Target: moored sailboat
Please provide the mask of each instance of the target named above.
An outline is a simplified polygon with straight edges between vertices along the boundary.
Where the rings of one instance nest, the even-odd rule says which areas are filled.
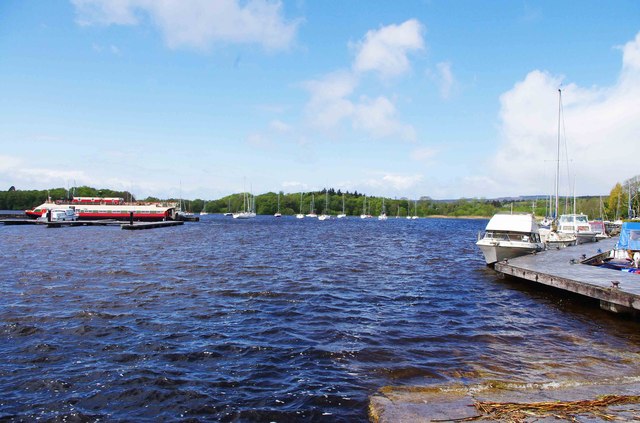
[[[312,195],[310,205],[310,211],[307,215],[306,213],[306,217],[313,218],[317,218],[318,216],[315,211],[315,204],[314,195],[312,192]]]
[[[305,217],[303,213],[303,194],[301,191],[300,196],[300,206],[299,213],[294,216],[298,219],[302,219]]]
[[[337,215],[337,219],[346,218],[345,207],[345,196],[343,192],[342,197],[342,213]]]
[[[382,198],[382,205],[381,214],[378,216],[378,220],[384,221],[382,220],[387,220],[387,216],[385,206],[384,198]]]
[[[328,208],[328,191],[325,191],[325,207],[323,212],[324,213],[319,216],[318,215],[318,219],[322,221],[327,220],[328,220],[332,217],[327,213],[329,213]]]
[[[361,219],[367,219],[373,217],[368,213],[367,208],[367,198],[365,194],[363,201],[363,212],[360,216]]]
[[[280,194],[278,191],[277,200],[277,210],[275,214],[274,213],[274,217],[280,217],[283,215],[280,212]]]

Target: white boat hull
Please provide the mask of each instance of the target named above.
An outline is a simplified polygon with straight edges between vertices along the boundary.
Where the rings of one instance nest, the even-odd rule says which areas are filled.
[[[510,259],[541,251],[545,248],[542,243],[531,243],[507,241],[483,240],[479,240],[477,244],[484,256],[487,265],[491,265],[497,262]]]

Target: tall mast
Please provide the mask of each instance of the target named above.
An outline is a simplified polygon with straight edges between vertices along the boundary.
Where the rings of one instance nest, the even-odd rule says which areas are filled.
[[[562,105],[561,94],[561,89],[558,89],[559,96],[558,129],[557,152],[557,164],[556,168],[555,191],[555,210],[554,219],[558,219],[559,203],[559,197],[558,193],[559,187],[559,179],[560,157],[560,152],[561,122]]]

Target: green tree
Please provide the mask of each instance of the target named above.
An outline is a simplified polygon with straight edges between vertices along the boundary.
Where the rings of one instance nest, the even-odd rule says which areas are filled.
[[[625,211],[627,207],[626,207],[628,196],[620,183],[616,183],[616,185],[611,189],[608,200],[607,207],[607,215],[611,217],[616,220],[621,218],[627,214]]]

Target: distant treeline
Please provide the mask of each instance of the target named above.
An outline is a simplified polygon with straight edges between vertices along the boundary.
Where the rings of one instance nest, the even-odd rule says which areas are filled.
[[[387,215],[404,217],[408,215],[462,217],[460,216],[489,217],[498,212],[532,212],[541,217],[552,213],[548,199],[528,200],[463,199],[448,201],[434,200],[426,197],[416,200],[410,199],[384,198],[384,205]],[[335,215],[342,212],[344,195],[344,210],[347,215],[358,215],[366,213],[376,216],[382,213],[383,197],[369,197],[362,193],[336,190],[332,188],[314,192],[294,193],[280,193],[280,212],[284,215],[305,214],[310,213],[312,198],[315,212]],[[23,210],[32,208],[44,202],[48,196],[53,200],[63,200],[78,196],[105,197],[121,197],[128,201],[136,201],[135,197],[128,192],[82,186],[68,190],[61,188],[23,191],[12,189],[0,193],[0,210]],[[609,197],[580,197],[576,199],[576,212],[587,214],[591,218],[605,217],[605,219],[626,218],[628,215],[625,192],[618,183]],[[244,206],[244,193],[238,193],[214,200],[199,199],[183,201],[184,207],[189,211],[197,213],[204,210],[209,213],[221,213],[241,211]],[[278,193],[269,192],[255,197],[256,213],[266,215],[274,214],[278,209]],[[560,213],[571,213],[573,209],[573,199],[561,199]],[[147,202],[160,201],[170,201],[179,202],[180,199],[162,199],[148,197],[140,200]],[[328,207],[325,211],[325,198],[328,198]]]
[[[74,196],[78,197],[82,196],[93,197],[116,197],[123,198],[128,201],[135,201],[135,199],[129,192],[123,191],[116,191],[108,189],[99,189],[83,186],[68,190],[64,188],[54,188],[47,190],[17,190],[12,186],[8,191],[0,192],[0,210],[25,210],[30,209],[43,203],[50,197],[53,201],[70,199]]]

